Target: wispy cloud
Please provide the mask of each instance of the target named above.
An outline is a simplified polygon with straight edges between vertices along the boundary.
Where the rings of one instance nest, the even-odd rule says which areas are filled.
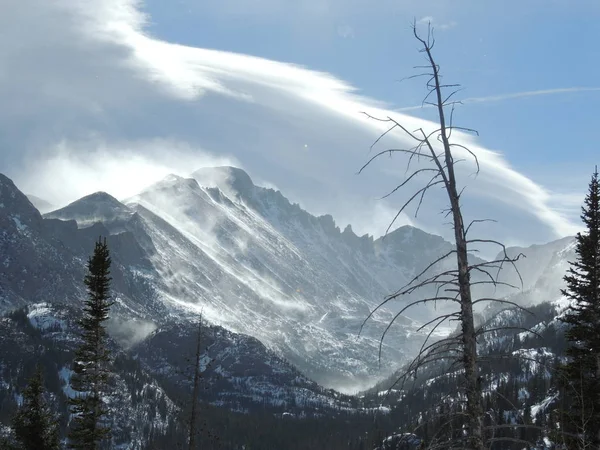
[[[447,30],[453,28],[457,26],[457,22],[453,21],[444,22],[440,22],[432,16],[425,16],[416,21],[417,25],[430,25],[434,28],[440,30]]]
[[[131,197],[150,185],[170,174],[185,176],[190,175],[190,167],[197,168],[224,165],[241,165],[235,158],[212,155],[202,149],[174,139],[156,139],[136,141],[113,140],[109,143],[99,138],[92,138],[78,141],[64,140],[45,150],[42,158],[36,158],[28,162],[23,172],[16,175],[23,180],[18,186],[27,192],[31,192],[45,199],[50,199],[58,206],[62,206],[75,199],[93,192],[104,191],[119,199]]]
[[[529,91],[505,94],[491,96],[466,98],[460,101],[465,104],[472,103],[480,103],[495,102],[516,99],[526,98],[540,96],[565,94],[591,92],[600,92],[600,87],[571,87],[569,88],[560,88],[540,90]],[[396,111],[403,112],[417,110],[427,107],[431,107],[431,105],[416,105],[414,106],[404,107],[396,109]]]
[[[340,37],[345,38],[351,38],[355,37],[354,30],[350,25],[346,24],[342,25],[337,26],[337,33]]]

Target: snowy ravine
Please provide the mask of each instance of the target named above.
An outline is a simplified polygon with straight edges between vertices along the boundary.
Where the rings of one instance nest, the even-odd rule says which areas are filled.
[[[172,175],[121,202],[105,193],[92,194],[43,217],[10,180],[0,174],[0,309],[5,310],[36,302],[62,302],[73,305],[81,303],[84,264],[98,235],[108,235],[113,259],[113,286],[116,299],[114,337],[133,346],[154,329],[184,325],[201,314],[209,323],[256,338],[276,354],[285,357],[309,377],[326,386],[349,391],[373,384],[407,361],[421,342],[415,330],[433,313],[424,307],[398,319],[385,339],[380,366],[378,355],[379,338],[402,301],[378,312],[358,337],[363,320],[385,295],[395,291],[431,261],[452,248],[450,242],[412,227],[401,227],[382,239],[355,235],[350,226],[340,231],[330,215],[316,217],[289,202],[279,191],[256,186],[244,171],[229,166],[197,170],[188,179]],[[518,249],[530,257],[520,262],[525,278],[524,292],[513,294],[522,303],[537,303],[561,284],[559,274],[572,254],[570,238],[541,246]],[[507,274],[507,281],[514,281],[514,275]]]

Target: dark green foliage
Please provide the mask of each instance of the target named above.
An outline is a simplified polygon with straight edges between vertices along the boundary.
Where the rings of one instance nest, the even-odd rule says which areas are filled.
[[[577,436],[565,438],[570,448],[580,448],[584,442],[592,448],[600,448],[600,297],[600,186],[596,169],[589,186],[589,191],[585,199],[581,217],[587,229],[576,236],[576,246],[577,260],[572,262],[565,279],[567,287],[562,293],[573,302],[562,320],[567,324],[566,338],[570,345],[565,352],[569,360],[559,369],[559,381],[561,386],[563,402],[562,422],[566,431]]]
[[[28,385],[23,392],[23,402],[13,420],[13,429],[18,445],[16,448],[24,450],[57,450],[60,448],[59,441],[59,429],[54,416],[50,411],[44,398],[44,382],[41,368],[38,366],[34,375],[29,381]]]
[[[88,273],[84,280],[88,290],[88,298],[85,303],[84,315],[80,322],[82,343],[75,353],[71,386],[78,394],[70,400],[71,411],[74,416],[69,434],[69,448],[92,450],[98,448],[99,443],[109,437],[111,431],[103,422],[107,412],[102,396],[106,389],[110,374],[109,366],[110,360],[110,353],[107,347],[107,336],[104,323],[108,318],[109,310],[112,304],[110,300],[110,268],[111,260],[106,242],[99,239],[95,246],[93,255],[88,262]]]
[[[202,410],[208,427],[216,433],[198,433],[195,449],[210,450],[271,450],[275,449],[298,450],[372,450],[381,443],[382,439],[392,434],[397,427],[384,415],[346,413],[340,413],[337,417],[287,418],[278,417],[267,411],[259,413],[247,414],[236,413],[206,404],[202,404]],[[151,438],[145,448],[155,450],[170,449],[175,450],[187,450],[189,446],[187,424],[188,418],[185,413],[179,418],[174,417],[167,430]]]

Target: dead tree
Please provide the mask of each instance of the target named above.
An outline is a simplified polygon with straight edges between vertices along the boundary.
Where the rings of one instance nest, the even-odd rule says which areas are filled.
[[[194,371],[193,382],[192,399],[189,428],[189,450],[196,450],[196,437],[197,433],[196,426],[196,419],[198,404],[199,388],[201,373],[200,367],[202,334],[202,315],[198,322],[198,330],[196,346]]]
[[[191,383],[191,398],[185,400],[180,407],[182,411],[189,409],[189,415],[185,422],[188,427],[188,435],[183,447],[191,450],[195,450],[202,447],[208,438],[214,445],[220,445],[220,437],[211,431],[206,417],[200,421],[200,398],[202,389],[207,389],[210,383],[207,384],[206,374],[211,368],[216,359],[209,357],[210,347],[213,345],[207,345],[207,339],[203,339],[206,335],[206,325],[203,321],[203,316],[201,313],[197,325],[197,333],[195,339],[195,348],[193,356],[186,358],[186,362],[185,379]],[[192,369],[190,374],[187,370]]]
[[[451,362],[462,374],[464,384],[462,394],[463,408],[458,414],[465,418],[460,437],[450,442],[439,441],[430,448],[468,448],[474,450],[484,450],[487,444],[497,439],[490,435],[494,425],[485,427],[477,343],[479,337],[491,331],[482,326],[477,327],[474,318],[474,306],[486,302],[497,302],[503,305],[522,308],[510,300],[495,298],[494,294],[474,299],[472,292],[474,286],[491,286],[493,293],[499,285],[518,287],[498,280],[498,276],[503,267],[510,265],[518,273],[515,263],[522,255],[510,258],[504,245],[492,239],[472,239],[467,236],[473,226],[489,219],[474,219],[466,226],[461,207],[462,189],[458,185],[455,166],[466,158],[472,158],[477,175],[479,171],[479,162],[476,154],[464,145],[452,140],[452,132],[469,132],[477,134],[475,130],[453,125],[454,108],[458,102],[452,100],[460,85],[442,83],[439,66],[435,61],[432,53],[435,43],[432,27],[428,28],[427,39],[422,38],[413,23],[413,35],[422,46],[427,64],[415,67],[426,72],[408,78],[428,77],[427,85],[428,92],[422,104],[435,108],[438,128],[430,132],[422,128],[412,131],[392,117],[376,117],[364,112],[368,118],[386,123],[390,126],[371,146],[372,150],[386,135],[396,130],[401,131],[413,145],[406,148],[393,148],[376,152],[358,172],[365,170],[372,162],[385,155],[401,154],[407,157],[407,177],[384,197],[390,196],[421,176],[426,176],[422,186],[412,194],[399,210],[389,226],[388,232],[399,216],[411,205],[416,205],[416,217],[427,193],[437,187],[444,188],[449,204],[446,215],[451,218],[454,234],[454,249],[435,260],[398,291],[388,296],[365,318],[365,324],[376,311],[393,300],[406,296],[414,296],[428,289],[435,293],[410,302],[398,312],[386,328],[380,340],[380,357],[383,339],[395,320],[411,307],[447,301],[457,308],[451,313],[441,315],[423,325],[421,329],[431,328],[417,356],[402,375],[402,382],[422,368],[438,362]],[[492,261],[469,264],[469,251],[475,251],[474,246],[492,244],[501,247],[500,257]],[[460,325],[460,332],[444,339],[433,342],[432,335],[440,326],[449,321],[457,321]],[[441,263],[451,257],[456,259],[455,269],[434,272]],[[419,163],[418,168],[411,169],[411,163]],[[464,159],[454,159],[458,154]]]

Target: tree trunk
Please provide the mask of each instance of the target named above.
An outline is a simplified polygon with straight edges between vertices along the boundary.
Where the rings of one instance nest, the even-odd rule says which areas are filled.
[[[195,450],[196,446],[196,415],[199,390],[200,368],[201,345],[201,341],[202,319],[200,319],[198,328],[197,345],[195,357],[194,378],[193,384],[192,403],[190,419],[189,436],[189,450]]]
[[[463,357],[468,420],[469,424],[468,447],[473,450],[484,450],[483,431],[483,415],[481,386],[478,382],[477,345],[472,302],[467,245],[467,241],[460,204],[460,196],[457,190],[454,169],[454,163],[446,124],[441,84],[437,65],[434,60],[429,47],[425,47],[433,72],[441,136],[448,175],[446,182],[446,188],[451,206],[457,255],[458,279],[461,312],[460,319],[462,331]]]
[[[600,381],[600,354],[597,354],[596,359],[596,380],[598,384]],[[596,445],[600,446],[600,428],[599,426],[596,432]],[[600,403],[600,399],[596,399],[597,402]],[[600,396],[600,393],[596,394]],[[597,423],[596,421],[593,422]]]

